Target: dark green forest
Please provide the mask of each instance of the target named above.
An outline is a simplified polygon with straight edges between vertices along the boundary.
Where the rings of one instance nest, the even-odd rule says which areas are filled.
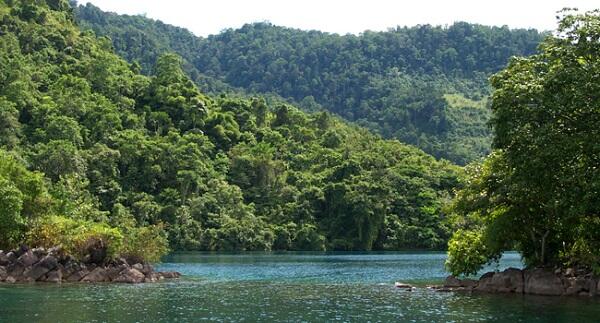
[[[94,30],[96,34],[110,37],[117,52],[131,62],[137,61],[145,74],[152,73],[155,61],[162,53],[173,51],[183,58],[186,73],[207,93],[232,92],[279,96],[307,111],[326,110],[366,128],[386,138],[395,138],[418,147],[438,158],[444,158],[461,165],[490,153],[491,133],[488,125],[490,110],[486,99],[490,93],[487,77],[503,68],[511,56],[526,56],[532,54],[546,34],[537,31],[485,26],[460,22],[447,27],[424,25],[413,27],[398,27],[385,32],[366,31],[360,35],[341,35],[279,27],[266,23],[248,24],[239,29],[230,29],[206,38],[195,37],[190,31],[141,16],[131,16],[106,13],[89,3],[75,9],[76,19],[83,28]]]
[[[130,255],[156,260],[169,249],[180,250],[353,250],[444,249],[451,232],[443,209],[461,183],[462,170],[445,160],[440,161],[417,148],[394,140],[388,140],[326,112],[306,113],[288,104],[271,104],[259,97],[243,99],[236,96],[202,94],[181,67],[187,63],[175,54],[158,55],[147,76],[140,73],[140,64],[130,63],[115,54],[111,40],[77,27],[70,4],[63,0],[0,0],[0,248],[9,248],[22,243],[46,247],[61,245],[76,256],[93,239],[108,242],[111,255]]]

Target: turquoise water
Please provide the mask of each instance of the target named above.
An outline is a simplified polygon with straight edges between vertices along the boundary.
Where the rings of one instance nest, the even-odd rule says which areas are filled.
[[[477,322],[481,321],[512,322],[591,322],[600,320],[600,300],[593,298],[562,298],[504,295],[472,295],[460,293],[440,293],[421,288],[413,292],[396,289],[393,285],[396,280],[423,286],[430,282],[439,282],[448,274],[443,271],[444,253],[354,253],[332,254],[302,253],[268,254],[264,253],[228,254],[185,253],[170,256],[158,268],[162,270],[176,270],[186,275],[184,279],[154,284],[126,285],[105,284],[89,285],[84,284],[0,286],[0,322],[195,322],[199,321],[286,322]],[[510,266],[521,266],[516,254],[507,254],[498,269]]]

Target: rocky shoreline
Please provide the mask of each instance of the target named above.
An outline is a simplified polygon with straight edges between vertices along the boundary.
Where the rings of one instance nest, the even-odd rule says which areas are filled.
[[[465,279],[459,279],[453,276],[448,276],[445,281],[443,286],[430,286],[430,288],[440,291],[463,291],[493,293],[507,293],[537,295],[556,296],[600,296],[600,279],[589,271],[585,270],[578,270],[573,268],[561,269],[548,269],[544,268],[526,269],[509,268],[501,272],[488,272],[481,276],[479,280]]]
[[[101,260],[83,262],[79,261],[68,255],[64,254],[60,248],[52,248],[48,249],[40,248],[31,249],[23,245],[22,247],[8,252],[0,251],[0,283],[18,283],[41,282],[55,283],[72,282],[99,283],[103,282],[122,283],[142,283],[155,282],[167,279],[179,278],[181,274],[177,272],[157,272],[149,263],[133,261],[122,258],[110,261]]]

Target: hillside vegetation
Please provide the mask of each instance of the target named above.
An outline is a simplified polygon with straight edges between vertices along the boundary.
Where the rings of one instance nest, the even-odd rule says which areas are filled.
[[[111,255],[136,255],[157,260],[169,245],[171,249],[214,250],[380,250],[414,248],[443,248],[450,234],[442,208],[460,182],[461,169],[446,161],[440,161],[418,149],[395,140],[385,140],[358,126],[350,125],[326,112],[307,114],[288,104],[268,105],[262,98],[244,99],[202,94],[182,69],[182,60],[174,54],[161,55],[153,64],[151,76],[141,75],[138,63],[130,64],[115,54],[110,40],[77,28],[70,5],[64,0],[0,0],[0,192],[0,249],[26,243],[48,247],[59,244],[76,254],[96,240],[108,243]]]
[[[216,92],[229,91],[253,94],[274,94],[294,102],[305,110],[312,111],[324,109],[367,128],[387,138],[395,138],[418,147],[438,158],[445,158],[459,164],[464,164],[490,153],[491,132],[487,124],[490,114],[489,109],[463,109],[444,100],[445,95],[458,95],[477,102],[484,100],[489,94],[488,77],[503,68],[512,56],[531,55],[545,35],[534,30],[510,29],[506,27],[490,27],[460,22],[447,27],[425,25],[413,27],[400,27],[384,32],[365,32],[360,35],[341,35],[279,27],[266,23],[248,24],[239,29],[229,29],[206,38],[195,37],[190,31],[141,16],[129,16],[103,12],[92,4],[76,7],[76,16],[81,25],[101,35],[110,37],[117,52],[130,61],[137,61],[145,73],[150,73],[157,57],[166,51],[174,51],[184,58],[186,72],[203,90]]]

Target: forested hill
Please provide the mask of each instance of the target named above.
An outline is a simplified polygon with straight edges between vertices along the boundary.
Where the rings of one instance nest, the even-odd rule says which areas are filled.
[[[0,0],[0,207],[0,248],[9,248],[22,243],[48,247],[58,244],[78,256],[91,243],[100,240],[109,245],[110,255],[134,255],[155,259],[164,252],[167,241],[172,249],[215,250],[393,250],[409,248],[444,248],[450,232],[442,209],[460,183],[461,169],[445,161],[439,161],[418,149],[395,140],[387,140],[325,112],[309,114],[287,104],[269,105],[261,98],[245,99],[204,95],[183,72],[180,59],[174,54],[160,55],[148,76],[139,73],[139,65],[129,63],[114,53],[110,41],[76,27],[69,3],[63,0]]]
[[[365,32],[358,36],[332,34],[279,27],[266,23],[248,24],[239,29],[231,29],[207,38],[198,38],[188,31],[140,16],[129,16],[106,13],[90,4],[76,8],[76,18],[86,28],[91,28],[99,35],[106,35],[112,38],[116,51],[131,61],[138,61],[144,71],[149,72],[158,55],[166,51],[175,51],[185,59],[186,72],[204,89],[222,91],[229,87],[242,89],[248,93],[275,93],[309,110],[325,109],[368,128],[388,138],[396,138],[419,147],[439,158],[449,159],[459,164],[464,164],[489,152],[491,133],[487,125],[489,114],[486,98],[489,92],[487,77],[505,66],[512,55],[530,55],[545,35],[534,30],[512,30],[506,27],[490,27],[459,22],[447,27],[425,25],[408,28],[398,28],[384,32]]]

